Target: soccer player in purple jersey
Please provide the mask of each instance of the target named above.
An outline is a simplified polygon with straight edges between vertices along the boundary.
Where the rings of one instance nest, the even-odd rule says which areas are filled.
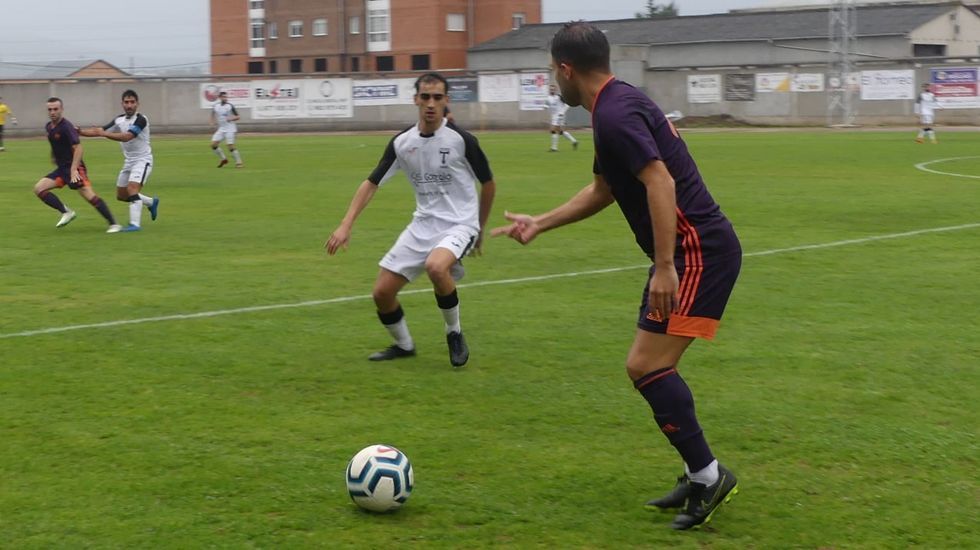
[[[47,99],[47,110],[50,122],[46,124],[47,136],[51,146],[53,163],[56,165],[56,169],[38,181],[34,187],[34,192],[42,202],[63,214],[55,227],[64,227],[78,216],[76,212],[66,207],[58,197],[51,193],[52,189],[61,188],[67,185],[70,189],[75,189],[105,218],[109,225],[107,233],[116,233],[121,230],[104,201],[92,190],[83,158],[83,152],[77,127],[63,117],[63,101],[55,96]]]
[[[706,523],[718,506],[737,493],[737,477],[715,459],[696,417],[692,393],[676,368],[682,356],[695,337],[712,339],[741,266],[741,247],[732,226],[709,193],[683,140],[658,106],[639,90],[615,78],[609,70],[609,43],[600,29],[582,21],[569,23],[556,33],[551,44],[553,69],[565,103],[583,107],[592,113],[595,151],[594,181],[564,204],[538,216],[505,213],[510,225],[493,229],[492,235],[506,235],[525,245],[542,232],[582,220],[616,202],[634,234],[636,242],[653,263],[643,290],[635,337],[625,365],[634,386],[651,406],[656,423],[683,459],[685,472],[669,494],[646,503],[649,508],[677,512],[671,527],[684,530]]]

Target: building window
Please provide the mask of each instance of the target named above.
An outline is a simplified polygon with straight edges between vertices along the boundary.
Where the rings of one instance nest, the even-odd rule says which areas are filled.
[[[290,59],[290,73],[300,73],[303,71],[302,66],[302,59]]]
[[[263,74],[263,61],[250,61],[247,68],[248,70],[248,74]]]
[[[913,44],[913,57],[942,57],[946,56],[946,46],[941,44]]]
[[[351,60],[351,71],[354,72],[359,72],[360,70],[360,58],[358,57],[352,57]]]
[[[465,15],[456,13],[448,13],[446,17],[446,31],[461,32],[466,30],[465,19]]]
[[[271,39],[278,39],[278,30],[276,22],[267,22],[268,38]]]
[[[378,56],[376,59],[376,71],[394,71],[394,56]]]
[[[430,54],[421,54],[419,55],[412,55],[411,61],[412,63],[412,70],[430,70]]]
[[[521,28],[525,24],[526,18],[526,13],[512,13],[512,31]]]
[[[264,48],[264,36],[265,28],[263,22],[251,22],[251,33],[250,48]]]
[[[361,30],[361,16],[351,16],[349,19],[349,30],[350,34],[360,34]]]
[[[249,8],[252,9],[264,9],[264,0],[250,0],[249,4]]]
[[[390,32],[389,2],[386,0],[368,0],[368,17],[367,22],[368,44],[368,51],[387,51],[391,49]]]
[[[293,20],[289,22],[289,36],[292,38],[299,37],[303,37],[303,22],[300,20]]]
[[[274,74],[278,73],[277,62],[277,60],[270,60],[268,65],[270,74]]]
[[[326,58],[316,58],[314,61],[314,66],[315,64],[314,71],[317,72],[327,72],[327,66],[328,66]]]
[[[312,31],[313,36],[326,36],[328,33],[328,20],[325,18],[321,18],[313,20]]]

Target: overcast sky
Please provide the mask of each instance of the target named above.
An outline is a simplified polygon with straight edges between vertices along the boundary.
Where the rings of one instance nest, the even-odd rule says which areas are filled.
[[[0,61],[10,70],[12,63],[37,63],[78,59],[104,59],[123,68],[169,68],[174,65],[207,66],[209,58],[209,0],[4,0],[9,4],[0,16]],[[644,8],[647,0],[543,0],[543,16],[545,23],[580,19],[590,20],[628,18]],[[675,0],[681,15],[720,13],[731,9],[772,5],[780,0]],[[802,0],[781,0],[785,4]],[[661,0],[657,4],[669,3]]]

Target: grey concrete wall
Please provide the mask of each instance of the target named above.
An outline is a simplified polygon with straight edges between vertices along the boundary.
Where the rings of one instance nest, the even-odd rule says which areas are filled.
[[[120,95],[127,88],[136,89],[140,95],[142,112],[149,118],[155,133],[210,133],[208,110],[200,108],[198,97],[201,79],[147,79],[149,80],[52,82],[0,82],[0,94],[18,117],[19,126],[8,125],[4,130],[9,137],[42,135],[47,118],[44,103],[49,96],[60,96],[65,102],[66,117],[79,126],[103,125],[121,112]],[[645,69],[634,59],[628,57],[614,63],[613,69],[626,80],[643,89],[667,111],[678,109],[690,116],[729,115],[753,124],[782,125],[824,125],[827,119],[828,92],[802,93],[757,93],[754,101],[693,104],[687,102],[687,75],[774,72],[827,73],[826,67],[780,68],[658,71]],[[355,117],[350,119],[296,119],[251,121],[249,109],[241,109],[243,117],[240,127],[242,132],[343,131],[391,130],[407,127],[418,118],[413,105],[382,106],[355,107]],[[520,111],[517,103],[456,103],[451,105],[457,120],[465,127],[476,129],[538,128],[547,125],[548,117],[544,111]],[[855,96],[857,123],[867,125],[915,125],[914,101],[862,101]],[[980,125],[980,109],[941,110],[937,115],[938,124]],[[930,68],[937,64],[884,63],[859,67],[864,70],[915,69],[917,83],[928,81]],[[590,115],[579,107],[568,112],[569,127],[581,127],[590,125]]]

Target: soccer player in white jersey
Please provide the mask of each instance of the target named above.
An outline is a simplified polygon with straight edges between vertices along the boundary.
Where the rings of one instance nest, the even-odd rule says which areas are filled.
[[[378,317],[393,339],[395,344],[370,356],[369,360],[378,361],[414,356],[416,350],[397,296],[403,287],[424,272],[432,282],[437,304],[443,314],[451,365],[461,367],[468,361],[469,351],[462,333],[456,281],[463,276],[462,257],[467,254],[480,255],[482,248],[483,234],[495,194],[495,184],[488,161],[475,137],[444,119],[448,99],[446,78],[436,73],[427,73],[418,78],[414,100],[419,110],[419,122],[396,135],[389,143],[377,167],[359,186],[342,221],[325,244],[328,254],[333,255],[340,249],[348,247],[354,222],[380,187],[399,169],[404,171],[415,191],[416,205],[412,220],[380,262],[380,269],[373,291]],[[482,184],[478,194],[476,182]]]
[[[556,91],[556,86],[552,84],[549,88],[549,95],[546,100],[551,119],[550,123],[551,145],[549,152],[557,152],[558,148],[559,136],[563,136],[571,142],[574,150],[578,148],[578,142],[569,132],[564,129],[566,113],[569,107],[563,101]]]
[[[137,93],[132,90],[125,90],[122,95],[122,106],[124,112],[102,127],[97,127],[79,130],[80,134],[87,137],[103,137],[120,143],[124,158],[124,164],[117,178],[117,200],[129,203],[129,224],[119,232],[132,232],[141,230],[141,217],[143,205],[147,207],[153,220],[157,219],[159,199],[142,194],[141,190],[148,180],[152,170],[153,158],[150,143],[150,128],[147,118],[138,112],[139,102]]]
[[[241,118],[233,105],[227,101],[227,92],[221,91],[219,95],[219,102],[214,105],[210,114],[210,121],[212,126],[216,126],[216,130],[212,137],[211,146],[213,151],[220,160],[218,165],[219,169],[229,163],[224,151],[218,146],[223,139],[236,162],[236,169],[244,166],[239,152],[236,146],[237,121]]]
[[[916,103],[916,111],[919,116],[922,127],[919,131],[915,141],[919,143],[924,143],[924,137],[928,137],[933,144],[937,143],[936,135],[932,126],[934,122],[936,109],[942,109],[937,100],[935,94],[931,92],[929,83],[924,83]]]

